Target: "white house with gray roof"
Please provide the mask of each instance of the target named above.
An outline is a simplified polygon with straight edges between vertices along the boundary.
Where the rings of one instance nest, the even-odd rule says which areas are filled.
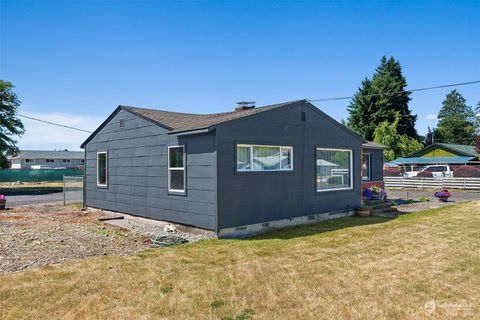
[[[46,169],[50,168],[54,169],[58,168],[75,169],[83,169],[84,163],[84,151],[58,151],[36,150],[21,150],[19,154],[10,158],[11,165],[10,169]]]

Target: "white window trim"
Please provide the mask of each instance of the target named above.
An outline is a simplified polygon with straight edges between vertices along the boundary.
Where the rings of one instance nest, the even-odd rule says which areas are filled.
[[[62,163],[71,163],[71,159],[62,159]]]
[[[371,167],[372,169],[371,162],[371,153],[362,153],[362,161],[364,155],[368,155],[368,176],[364,178],[362,173],[362,180],[365,181],[370,181],[371,179]],[[362,170],[363,168],[363,160],[362,162]]]
[[[100,187],[107,187],[108,183],[108,153],[105,151],[101,151],[103,152],[97,152],[96,164],[97,170],[97,186]],[[100,178],[99,171],[99,155],[101,154],[105,154],[105,184],[103,184],[99,183],[99,176]]]
[[[186,157],[185,146],[183,145],[177,145],[175,146],[168,146],[167,161],[167,167],[168,171],[167,175],[168,185],[168,192],[175,193],[179,193],[184,194],[186,191]],[[170,149],[172,148],[182,148],[183,152],[183,167],[179,167],[171,168],[170,165]],[[184,186],[183,190],[181,189],[171,189],[170,186],[171,178],[170,171],[172,170],[180,170],[184,171],[183,178],[183,186]]]
[[[35,159],[33,158],[25,158],[25,163],[35,163]],[[28,160],[30,161],[27,161]]]
[[[353,150],[351,149],[328,148],[318,148],[317,146],[316,151],[322,150],[325,151],[344,151],[349,152],[350,158],[350,187],[339,188],[319,189],[318,188],[317,176],[316,169],[315,170],[315,188],[317,193],[329,191],[353,190],[353,175],[354,177],[353,170]],[[317,158],[317,152],[315,152],[315,164],[318,159]]]
[[[45,159],[45,163],[55,163],[55,159],[47,158],[49,159]],[[53,161],[48,161],[51,160]]]
[[[293,171],[293,163],[294,165],[293,156],[293,146],[270,145],[254,144],[237,144],[235,150],[235,152],[237,152],[237,148],[240,147],[245,147],[249,148],[250,156],[250,169],[238,169],[237,164],[237,155],[236,153],[235,166],[237,172],[277,172],[281,171],[284,172]],[[254,170],[252,160],[253,162],[253,147],[272,147],[279,148],[280,152],[281,152],[282,147],[284,149],[288,149],[290,150],[291,158],[291,164],[290,168],[282,169],[283,168],[278,169],[266,170]]]

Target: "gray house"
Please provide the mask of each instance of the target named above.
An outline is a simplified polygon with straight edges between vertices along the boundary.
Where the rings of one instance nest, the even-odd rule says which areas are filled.
[[[213,230],[223,237],[247,235],[271,228],[313,222],[352,214],[362,203],[362,138],[321,111],[306,100],[300,100],[261,107],[242,105],[231,112],[197,115],[123,106],[119,106],[106,120],[81,146],[86,152],[85,206],[110,210]]]
[[[84,163],[84,151],[48,150],[21,150],[16,156],[9,157],[11,169],[38,169],[55,168],[78,169],[83,169]]]

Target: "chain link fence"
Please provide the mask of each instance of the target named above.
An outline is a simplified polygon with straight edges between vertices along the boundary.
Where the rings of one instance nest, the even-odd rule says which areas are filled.
[[[67,176],[63,175],[63,201],[64,205],[69,204],[78,203],[83,204],[83,192],[84,176]]]

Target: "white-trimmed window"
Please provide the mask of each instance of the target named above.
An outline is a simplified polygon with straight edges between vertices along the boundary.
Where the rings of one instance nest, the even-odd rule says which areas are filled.
[[[107,152],[98,152],[97,155],[97,186],[104,187],[108,186],[107,185],[108,175],[108,161]]]
[[[63,159],[62,162],[65,163],[70,163],[71,162],[70,159]]]
[[[293,170],[293,147],[289,146],[254,145],[238,144],[236,152],[236,161],[237,171],[244,172],[255,171],[289,171]]]
[[[25,159],[25,163],[35,163],[35,159]]]
[[[186,187],[185,162],[185,151],[184,146],[169,146],[168,149],[168,191],[174,193],[185,193]]]
[[[352,150],[344,149],[338,149],[316,148],[316,183],[317,192],[336,190],[345,190],[353,188],[353,178],[352,169],[353,165]]]
[[[46,163],[53,163],[56,161],[53,159],[46,159]]]
[[[362,179],[365,180],[371,180],[371,154],[369,153],[365,153],[363,154],[362,155]]]

